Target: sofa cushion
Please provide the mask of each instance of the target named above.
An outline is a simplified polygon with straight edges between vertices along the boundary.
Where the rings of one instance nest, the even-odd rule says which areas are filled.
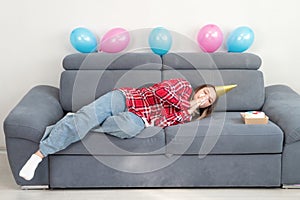
[[[247,53],[230,53],[224,52],[210,53],[182,52],[174,53],[167,54],[162,57],[163,67],[163,79],[167,79],[180,77],[188,80],[192,84],[193,88],[205,83],[216,85],[236,84],[239,86],[220,98],[216,110],[221,111],[232,111],[260,110],[264,102],[264,85],[263,74],[257,70],[261,65],[261,58],[255,54]]]
[[[232,90],[219,98],[217,106],[215,111],[237,111],[256,110],[260,110],[264,103],[265,93],[263,75],[261,71],[253,70],[184,70],[164,69],[163,72],[163,79],[167,80],[173,78],[184,78],[189,81],[194,89],[200,85],[206,83],[217,85],[237,84],[237,87]]]
[[[65,57],[63,61],[63,65],[66,70],[61,74],[60,85],[60,99],[62,106],[65,111],[70,111],[75,112],[83,106],[90,103],[103,94],[116,88],[123,87],[140,87],[162,81],[161,80],[161,73],[162,63],[161,59],[158,55],[151,53],[119,53],[115,54],[101,53],[93,53],[89,54],[72,54]]]
[[[153,84],[161,81],[161,74],[160,70],[96,70],[68,70],[61,73],[60,88],[60,101],[62,106],[65,111],[70,111],[75,112],[83,106],[88,104],[104,94],[116,88],[125,87],[141,87],[149,84]]]
[[[68,55],[63,59],[63,66],[65,70],[129,70],[137,68],[139,69],[146,70],[161,69],[162,63],[160,56],[152,53],[106,53],[102,52],[100,53],[95,53],[85,54],[79,53]]]
[[[209,69],[213,70],[218,69],[245,69],[256,70],[260,68],[262,62],[260,57],[254,54],[248,53],[228,53],[223,52],[209,53],[187,52],[179,52],[177,53],[173,53],[165,54],[162,58],[164,66],[172,67],[174,69]]]
[[[133,138],[129,139],[122,139],[102,133],[96,132],[90,132],[83,140],[78,142],[71,145],[66,149],[55,154],[74,155],[74,154],[79,155],[144,155],[142,154],[152,155],[165,154],[165,137],[164,130],[159,127],[150,127],[143,130],[140,134]]]
[[[283,134],[280,128],[270,121],[267,125],[244,125],[239,112],[216,112],[211,115],[213,116],[207,118],[180,125],[172,126],[166,128],[167,153],[174,154],[196,154],[200,155],[213,154],[229,154],[276,153],[282,153]]]

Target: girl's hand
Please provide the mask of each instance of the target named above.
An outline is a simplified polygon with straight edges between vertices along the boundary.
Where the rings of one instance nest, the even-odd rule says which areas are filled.
[[[191,100],[190,103],[190,108],[188,110],[189,114],[191,114],[195,112],[201,105],[205,104],[208,99],[206,98],[198,98],[200,99]]]
[[[190,108],[188,110],[189,114],[190,114],[194,113],[197,108],[199,108],[201,101],[197,100],[191,100],[190,103]]]

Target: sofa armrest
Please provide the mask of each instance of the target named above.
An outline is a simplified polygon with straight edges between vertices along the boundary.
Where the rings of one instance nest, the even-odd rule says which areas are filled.
[[[33,141],[39,143],[42,136],[46,127],[57,122],[57,121],[63,117],[64,112],[59,102],[59,92],[58,88],[53,87],[49,86],[44,86],[40,85],[33,88],[29,91],[13,109],[6,118],[4,122],[4,131],[7,138],[13,137],[14,138],[21,138]]]
[[[277,124],[283,131],[285,136],[285,143],[287,144],[295,142],[300,140],[300,125],[299,121],[300,117],[300,95],[289,87],[284,85],[274,85],[266,87],[266,96],[264,105],[262,109],[265,113],[269,116],[270,120]]]

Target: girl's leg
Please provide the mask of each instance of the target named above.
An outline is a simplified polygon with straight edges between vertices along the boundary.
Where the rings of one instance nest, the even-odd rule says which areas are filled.
[[[93,128],[100,124],[107,118],[110,116],[118,114],[119,112],[123,112],[126,108],[124,95],[119,90],[115,90],[102,96],[90,104],[83,107],[74,114],[68,114],[53,126],[47,127],[43,138],[40,143],[40,149],[35,153],[41,153],[45,157],[49,155],[57,152],[66,148],[71,144],[80,140]],[[31,165],[30,162],[32,159],[35,163],[40,160],[35,156],[32,156],[27,162],[21,170],[19,174],[22,177],[27,180],[31,180],[33,178],[34,172],[38,164],[32,165],[36,167],[34,169]]]
[[[125,102],[125,98],[121,92],[117,90],[115,90],[104,95],[99,98],[90,104],[82,108],[73,114],[67,115],[61,120],[51,129],[50,134],[46,135],[41,141],[40,145],[40,149],[41,153],[45,156],[52,154],[64,149],[71,144],[80,140],[93,128],[101,124],[104,120],[110,116],[118,114],[119,112],[123,112],[126,108]]]
[[[127,138],[131,138],[135,136],[141,132],[145,127],[145,125],[142,119],[133,113],[129,112],[121,112],[116,115],[108,117],[99,128],[93,129],[93,131],[100,132],[104,132],[110,135],[112,135],[123,139]]]

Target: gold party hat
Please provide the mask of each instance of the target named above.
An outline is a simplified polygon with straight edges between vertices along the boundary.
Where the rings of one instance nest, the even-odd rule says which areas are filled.
[[[233,85],[218,86],[215,86],[216,92],[218,97],[219,97],[223,95],[231,90],[236,87],[238,86],[235,84]]]

